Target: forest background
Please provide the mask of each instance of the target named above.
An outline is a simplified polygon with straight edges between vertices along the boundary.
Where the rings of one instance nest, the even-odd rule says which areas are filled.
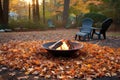
[[[5,28],[9,28],[14,30],[20,28],[20,29],[35,30],[44,30],[49,29],[48,25],[47,24],[48,20],[52,20],[55,26],[55,28],[75,28],[80,26],[83,18],[88,17],[92,18],[94,21],[94,26],[97,27],[101,25],[102,21],[106,19],[107,18],[112,18],[113,20],[114,21],[110,30],[115,31],[119,31],[120,29],[120,0],[0,0],[0,29]]]

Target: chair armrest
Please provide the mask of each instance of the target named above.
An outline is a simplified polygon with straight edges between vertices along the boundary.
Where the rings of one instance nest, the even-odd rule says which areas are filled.
[[[97,30],[101,30],[101,28],[91,27],[93,29]]]

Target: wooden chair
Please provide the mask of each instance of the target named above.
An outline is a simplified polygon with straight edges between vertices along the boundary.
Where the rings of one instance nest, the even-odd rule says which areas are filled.
[[[108,18],[102,22],[101,29],[98,31],[93,30],[92,35],[92,39],[93,37],[93,36],[95,33],[98,37],[98,39],[101,39],[101,35],[103,35],[104,39],[106,39],[106,32],[112,23],[114,21],[110,18]]]

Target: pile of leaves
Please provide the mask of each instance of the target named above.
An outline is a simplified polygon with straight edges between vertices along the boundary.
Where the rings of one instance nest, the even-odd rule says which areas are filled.
[[[49,42],[47,41],[28,41],[24,42],[20,41],[12,42],[11,40],[11,42],[0,44],[0,64],[3,65],[7,66],[10,68],[14,69],[18,69],[24,71],[26,75],[29,74],[38,75],[41,77],[53,79],[65,79],[78,78],[87,79],[91,79],[99,77],[108,76],[116,76],[119,72],[120,74],[120,48],[112,48],[105,46],[100,46],[96,44],[84,43],[83,42],[84,46],[83,48],[79,50],[79,55],[78,53],[77,57],[55,57],[48,52],[44,49],[43,49],[41,45],[46,42]]]

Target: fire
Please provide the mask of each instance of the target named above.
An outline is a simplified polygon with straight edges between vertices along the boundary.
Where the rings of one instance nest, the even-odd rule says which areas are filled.
[[[49,47],[50,49],[61,50],[69,50],[74,48],[74,47],[71,42],[70,40],[66,40],[62,39],[63,40],[60,40],[55,43]]]
[[[63,42],[63,44],[59,47],[55,49],[57,50],[69,50],[69,48],[66,43],[67,42]]]

